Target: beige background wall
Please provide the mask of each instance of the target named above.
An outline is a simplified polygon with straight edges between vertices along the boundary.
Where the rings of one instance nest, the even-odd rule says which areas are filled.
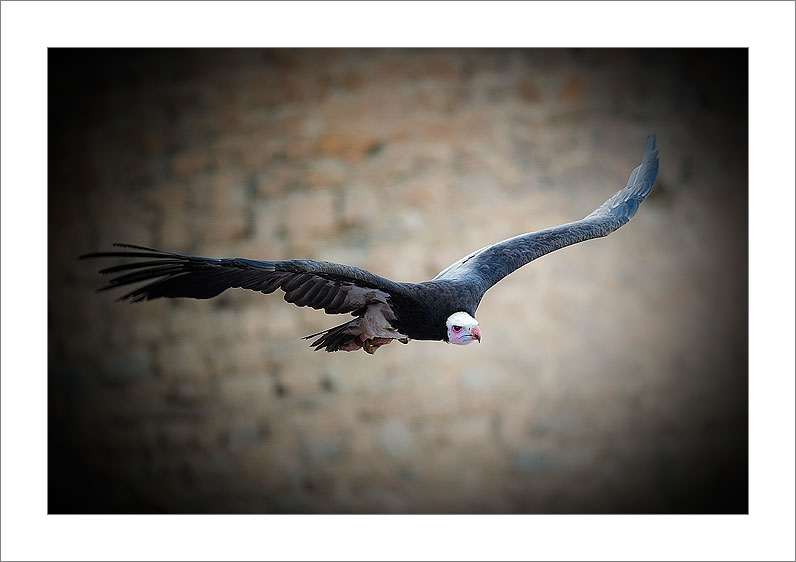
[[[95,51],[50,51],[49,324],[50,512],[467,513],[746,512],[747,288],[746,51],[477,50]],[[660,181],[633,221],[611,236],[556,252],[513,274],[487,293],[478,311],[484,343],[461,348],[431,341],[389,345],[372,357],[362,353],[314,353],[300,337],[343,321],[257,293],[230,291],[211,301],[158,301],[133,305],[114,303],[120,292],[95,294],[100,264],[76,261],[77,255],[124,241],[199,255],[277,259],[304,257],[348,263],[403,282],[425,280],[459,257],[487,243],[582,217],[624,185],[649,132],[657,132],[661,156]]]

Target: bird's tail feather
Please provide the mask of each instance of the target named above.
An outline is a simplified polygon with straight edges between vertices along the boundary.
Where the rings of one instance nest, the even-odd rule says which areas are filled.
[[[338,351],[340,347],[361,335],[361,331],[359,325],[359,317],[332,328],[303,337],[302,339],[310,339],[318,336],[322,336],[310,344],[317,351],[324,349],[328,352]]]

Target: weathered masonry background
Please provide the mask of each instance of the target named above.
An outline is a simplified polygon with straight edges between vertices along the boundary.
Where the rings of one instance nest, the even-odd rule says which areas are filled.
[[[747,446],[747,59],[745,50],[673,51],[553,50],[231,50],[55,51],[49,53],[49,508],[51,512],[439,513],[746,512]],[[349,263],[398,280],[424,280],[467,252],[510,236],[580,218],[625,184],[650,132],[657,132],[662,165],[656,190],[631,223],[611,236],[552,253],[507,278],[487,294],[478,312],[485,341],[465,348],[426,342],[386,346],[375,355],[314,353],[300,337],[341,321],[287,304],[278,296],[232,290],[211,301],[158,301],[134,305],[114,303],[115,293],[96,294],[98,263],[77,262],[76,256],[123,241],[202,255],[276,259],[306,257]]]

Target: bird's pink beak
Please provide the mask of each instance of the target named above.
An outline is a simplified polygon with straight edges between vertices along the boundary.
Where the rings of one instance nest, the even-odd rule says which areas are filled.
[[[471,334],[473,338],[474,338],[480,343],[481,339],[481,335],[480,330],[477,326],[473,326],[471,330]]]

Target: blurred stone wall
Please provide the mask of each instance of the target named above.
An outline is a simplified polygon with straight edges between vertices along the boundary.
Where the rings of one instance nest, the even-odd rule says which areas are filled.
[[[49,511],[54,512],[310,513],[588,513],[745,512],[747,508],[747,54],[745,50],[363,50],[51,50],[49,54]],[[376,353],[314,353],[300,337],[343,321],[284,303],[279,296],[232,290],[215,299],[116,304],[120,292],[94,294],[102,264],[75,258],[122,241],[200,255],[267,259],[316,258],[355,265],[400,281],[423,281],[466,253],[507,237],[581,218],[624,185],[651,131],[657,133],[662,165],[655,190],[631,223],[610,236],[554,252],[505,279],[486,295],[478,312],[484,342],[464,348],[431,341],[389,345]]]

